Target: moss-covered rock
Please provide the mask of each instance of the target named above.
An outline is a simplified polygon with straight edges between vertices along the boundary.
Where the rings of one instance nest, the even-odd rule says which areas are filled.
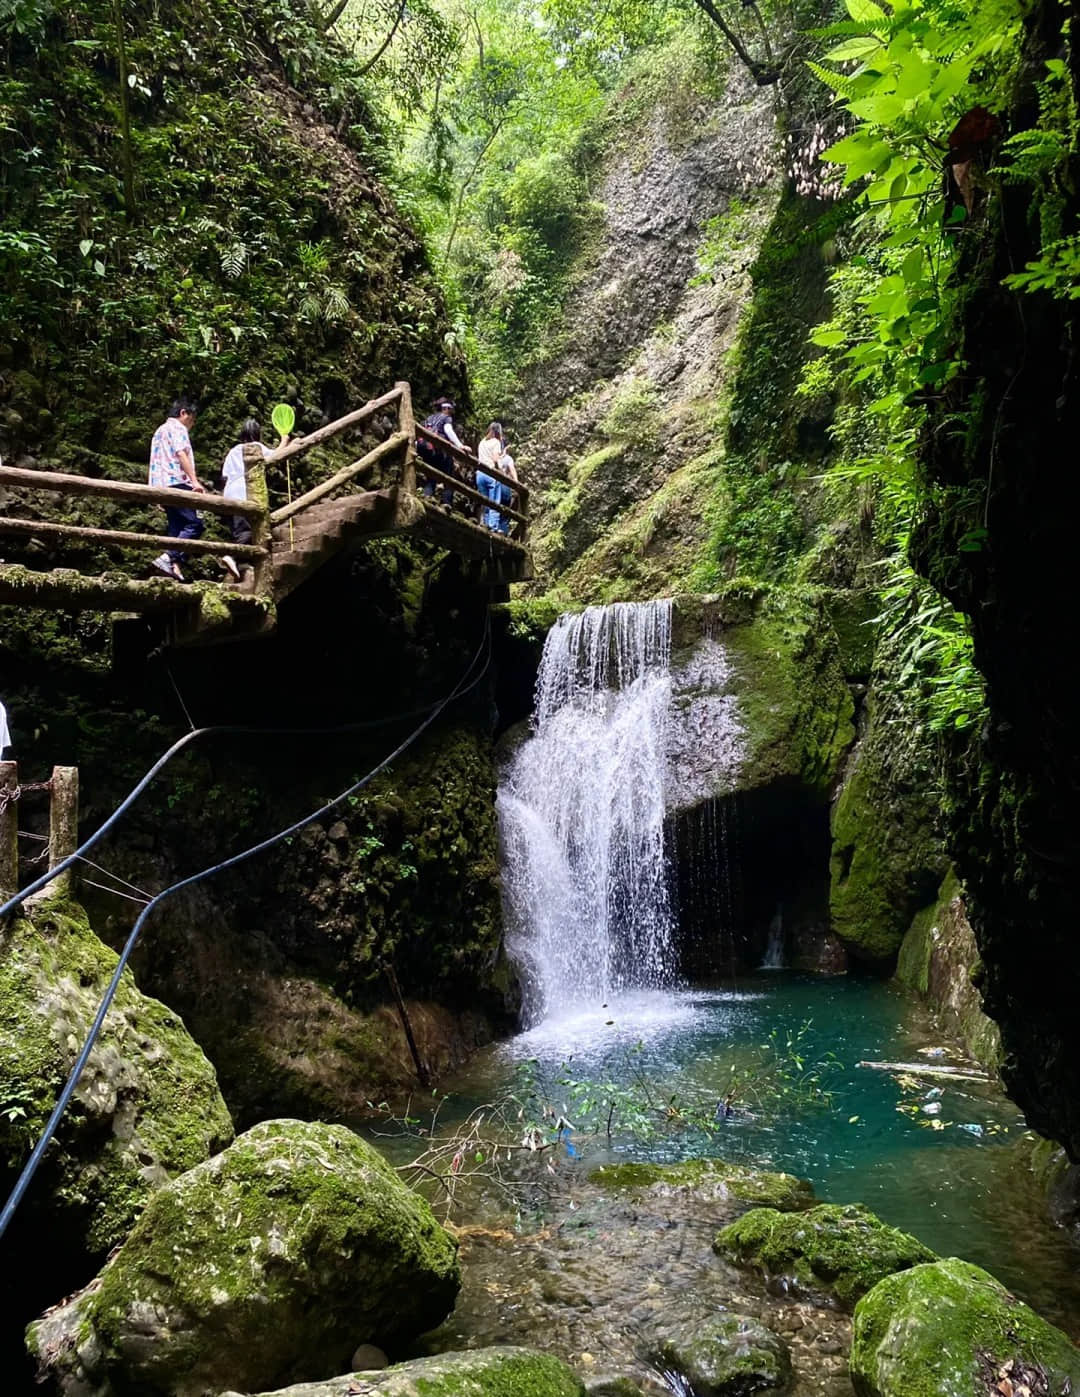
[[[823,1204],[801,1213],[785,1214],[771,1208],[755,1209],[720,1231],[714,1242],[715,1251],[740,1264],[749,1263],[762,1271],[768,1279],[813,1297],[832,1297],[847,1309],[886,1275],[935,1259],[935,1254],[911,1236],[885,1224],[861,1205]]]
[[[981,976],[981,962],[966,911],[962,889],[951,870],[940,888],[936,902],[915,915],[898,953],[896,976],[903,985],[927,999],[976,1060],[992,1071],[1000,1067],[1002,1054],[999,1028],[984,1014],[978,983]]]
[[[1050,1216],[1057,1225],[1069,1228],[1080,1241],[1080,1166],[1070,1161],[1066,1152],[1057,1142],[1046,1139],[1033,1132],[1025,1132],[1017,1142],[1016,1151],[1024,1166],[1029,1170],[1038,1191],[1045,1197]]]
[[[953,1257],[887,1277],[862,1298],[855,1309],[850,1369],[857,1397],[986,1397],[988,1393],[1029,1391],[1047,1397],[1062,1397],[1080,1390],[1080,1352],[1064,1334],[1006,1291],[988,1272]]]
[[[56,1393],[132,1393],[195,1397],[233,1383],[252,1389],[298,1378],[320,1378],[342,1371],[359,1342],[392,1346],[436,1324],[452,1307],[460,1280],[455,1243],[436,1222],[426,1202],[407,1188],[376,1151],[343,1127],[272,1120],[250,1130],[227,1149],[155,1194],[132,1233],[92,1284],[29,1328],[28,1343],[43,1378]]]
[[[661,1194],[688,1192],[710,1201],[736,1200],[788,1211],[806,1208],[814,1201],[813,1187],[808,1182],[786,1173],[773,1173],[717,1159],[693,1159],[674,1164],[626,1163],[600,1167],[590,1174],[590,1181],[612,1191],[641,1192],[652,1189]]]
[[[768,589],[737,579],[715,595],[677,597],[674,615],[672,677],[674,720],[669,738],[670,804],[683,809],[717,796],[792,780],[824,799],[838,777],[844,756],[854,737],[853,706],[837,644],[819,594],[810,589]]]
[[[948,865],[940,822],[940,802],[929,738],[897,671],[902,656],[891,640],[879,646],[877,666],[867,701],[865,730],[850,760],[832,818],[830,913],[833,929],[856,958],[873,963],[887,963],[895,956],[915,913],[933,902]]]
[[[744,1315],[724,1313],[692,1324],[663,1339],[658,1346],[657,1355],[663,1364],[681,1374],[689,1383],[695,1397],[748,1397],[756,1392],[784,1390],[791,1379],[791,1356],[784,1341],[756,1319]]]
[[[359,1393],[389,1397],[582,1397],[584,1390],[580,1379],[558,1358],[520,1347],[500,1346],[464,1352],[453,1352],[394,1365],[380,1372],[364,1372],[362,1376],[347,1374],[326,1381],[293,1385],[261,1397],[346,1397]],[[226,1392],[220,1397],[241,1397],[238,1393]]]
[[[47,1212],[50,1235],[56,1239],[51,1259],[55,1295],[124,1238],[153,1192],[227,1144],[234,1132],[212,1068],[177,1016],[160,1003],[141,994],[129,971],[125,971],[103,1028],[18,1222],[25,1227]],[[54,896],[0,930],[0,1187],[6,1194],[48,1118],[84,1040],[117,963],[117,956],[97,939],[81,906]]]

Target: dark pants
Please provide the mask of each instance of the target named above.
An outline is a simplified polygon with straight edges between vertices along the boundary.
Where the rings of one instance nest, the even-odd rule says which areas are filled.
[[[166,506],[167,535],[180,540],[200,538],[204,531],[203,521],[194,509]],[[184,561],[185,555],[181,549],[169,549],[168,553],[169,559],[178,565]],[[191,490],[190,486],[185,485],[172,488]]]
[[[244,516],[235,515],[229,517],[229,524],[232,536],[233,542],[239,545],[251,545],[253,535],[250,519]]]

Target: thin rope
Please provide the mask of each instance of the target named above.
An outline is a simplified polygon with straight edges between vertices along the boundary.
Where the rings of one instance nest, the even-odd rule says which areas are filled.
[[[144,899],[149,900],[153,895],[101,865],[83,856],[80,860],[103,875],[110,878],[123,885]]]
[[[150,899],[146,897],[138,897],[98,882],[83,875],[80,879],[80,884],[99,889],[142,906],[148,905]]]
[[[195,725],[179,688],[173,675],[171,667],[166,659],[165,666],[167,674],[181,708],[192,732],[196,731]]]

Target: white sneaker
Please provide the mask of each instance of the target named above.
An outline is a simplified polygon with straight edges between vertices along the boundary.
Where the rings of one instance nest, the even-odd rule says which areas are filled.
[[[241,579],[240,571],[236,562],[230,555],[222,555],[219,560],[221,565],[231,576],[238,583]]]
[[[174,566],[172,561],[167,553],[163,553],[153,560],[152,567],[170,578],[174,578]]]

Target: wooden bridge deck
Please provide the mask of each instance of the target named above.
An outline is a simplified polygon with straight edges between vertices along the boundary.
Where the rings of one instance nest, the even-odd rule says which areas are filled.
[[[513,489],[513,504],[496,506],[509,522],[509,533],[494,532],[482,523],[482,510],[492,505],[475,486],[476,459],[414,424],[409,384],[399,383],[388,393],[335,422],[264,455],[258,445],[244,448],[248,499],[237,501],[126,482],[0,467],[0,486],[60,496],[91,496],[142,506],[177,505],[219,515],[244,514],[252,524],[253,544],[243,547],[207,539],[176,541],[160,535],[9,516],[0,517],[0,533],[57,542],[88,543],[111,549],[157,553],[172,545],[193,556],[232,556],[248,570],[245,583],[194,582],[185,585],[165,577],[144,579],[121,570],[90,575],[69,567],[40,572],[24,565],[0,563],[0,604],[165,616],[173,644],[205,644],[273,630],[278,606],[333,558],[377,537],[409,534],[463,556],[478,584],[499,585],[531,576],[531,561],[527,546],[528,488],[487,467],[487,473]],[[299,498],[271,511],[266,472],[331,442],[396,407],[398,429],[364,455],[322,479]],[[429,463],[416,451],[417,438],[437,444],[440,465]],[[374,477],[379,484],[358,493],[357,485]]]

